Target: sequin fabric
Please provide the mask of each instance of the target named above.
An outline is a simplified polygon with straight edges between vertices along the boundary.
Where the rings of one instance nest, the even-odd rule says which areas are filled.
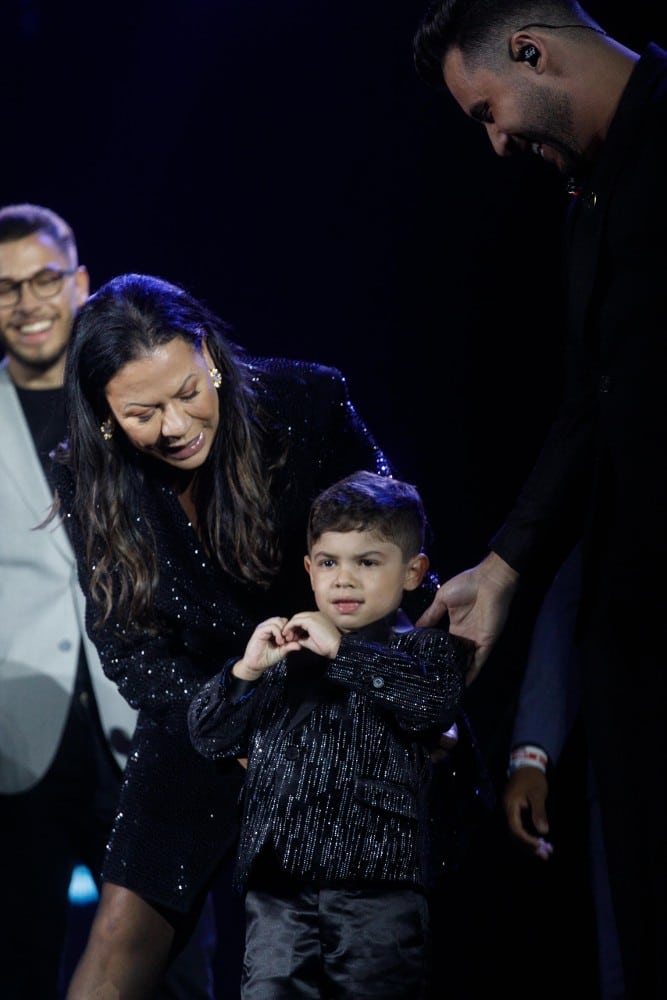
[[[390,631],[386,642],[370,641],[364,630],[343,636],[336,659],[330,660],[307,653],[294,654],[268,670],[250,691],[236,697],[229,666],[206,684],[193,701],[189,719],[194,747],[215,761],[247,755],[248,768],[243,798],[243,814],[235,878],[240,890],[248,883],[254,865],[268,853],[285,874],[320,885],[379,884],[409,885],[425,889],[430,883],[427,806],[431,766],[428,749],[434,734],[446,730],[454,720],[461,703],[469,652],[462,642],[441,630]]]
[[[259,397],[272,418],[277,447],[288,440],[288,460],[276,485],[277,511],[284,544],[284,569],[267,593],[236,583],[208,560],[174,493],[149,477],[136,519],[151,528],[159,561],[160,578],[156,606],[164,625],[160,636],[130,635],[127,621],[113,620],[101,631],[94,630],[94,609],[88,604],[87,629],[97,646],[105,673],[113,680],[130,703],[140,712],[104,870],[105,877],[164,905],[185,911],[210,879],[218,861],[233,846],[237,833],[237,804],[243,777],[243,768],[233,762],[223,767],[206,760],[192,749],[187,728],[187,709],[198,688],[232,656],[241,653],[253,627],[268,614],[286,614],[312,606],[312,595],[303,566],[307,513],[314,495],[337,479],[362,467],[388,474],[390,465],[349,398],[346,379],[335,368],[280,358],[250,360],[250,374]],[[89,575],[73,499],[73,484],[66,467],[56,466],[57,486],[70,527],[84,593],[87,589]]]

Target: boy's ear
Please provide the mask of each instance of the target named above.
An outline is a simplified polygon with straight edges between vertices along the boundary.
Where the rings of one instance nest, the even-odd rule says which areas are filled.
[[[404,584],[404,590],[410,591],[415,589],[421,584],[430,565],[429,557],[424,553],[419,553],[418,555],[409,560],[406,570]]]
[[[305,569],[309,576],[311,580],[311,590],[312,588],[311,562],[311,559],[307,553],[304,557],[304,565]]]

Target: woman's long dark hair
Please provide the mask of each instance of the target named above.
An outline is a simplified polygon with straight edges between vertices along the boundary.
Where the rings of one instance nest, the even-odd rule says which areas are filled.
[[[99,608],[101,621],[107,620],[112,610],[129,623],[145,626],[156,625],[151,612],[159,575],[153,534],[142,499],[146,475],[163,477],[171,471],[132,447],[118,426],[110,440],[104,440],[99,427],[109,414],[105,386],[124,365],[179,337],[200,351],[204,342],[223,379],[219,392],[221,420],[209,455],[192,482],[199,535],[210,557],[237,580],[266,587],[279,566],[280,548],[271,499],[271,479],[282,459],[267,454],[265,421],[251,382],[242,349],[229,339],[227,326],[206,307],[181,288],[156,277],[128,273],[112,279],[91,296],[77,313],[67,356],[64,387],[69,439],[58,451],[56,459],[69,465],[75,482],[74,510],[84,536],[87,562],[91,576],[91,596]]]

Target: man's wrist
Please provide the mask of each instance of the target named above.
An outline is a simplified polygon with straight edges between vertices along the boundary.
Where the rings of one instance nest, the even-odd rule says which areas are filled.
[[[546,775],[549,762],[548,755],[544,749],[536,745],[524,744],[511,749],[507,773],[508,777],[516,770],[523,767],[534,767]]]

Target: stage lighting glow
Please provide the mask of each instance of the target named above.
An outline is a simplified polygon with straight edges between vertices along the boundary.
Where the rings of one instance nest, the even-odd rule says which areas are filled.
[[[99,898],[97,888],[90,872],[88,868],[82,865],[74,867],[68,893],[70,903],[74,905],[85,905],[96,902]]]

